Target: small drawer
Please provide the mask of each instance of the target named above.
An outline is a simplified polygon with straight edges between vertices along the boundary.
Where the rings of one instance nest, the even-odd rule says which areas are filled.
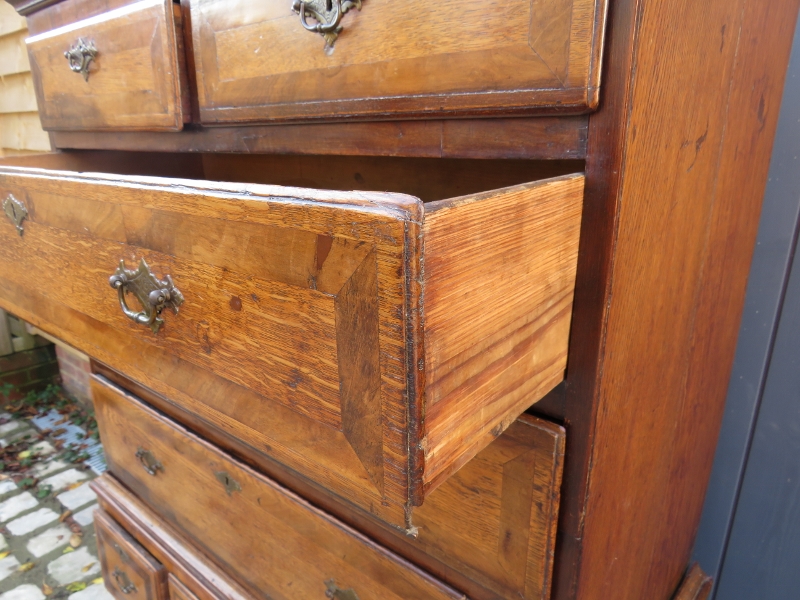
[[[96,511],[94,520],[100,560],[102,565],[104,582],[108,590],[119,600],[167,600],[166,571],[156,560],[116,523],[102,511]]]
[[[545,112],[583,113],[597,105],[606,0],[509,0],[490,2],[483,0],[363,0],[218,0],[190,0],[201,121],[208,124],[301,119],[432,117],[451,115],[530,114]]]
[[[185,118],[190,117],[180,25],[180,8],[170,0],[142,0],[105,13],[30,37],[27,44],[42,125],[45,130],[177,131],[182,129]]]
[[[0,167],[0,199],[19,220],[0,220],[0,306],[76,346],[101,363],[161,395],[160,409],[208,434],[212,430],[239,442],[249,459],[266,469],[273,459],[397,527],[412,528],[411,510],[564,378],[574,290],[584,179],[580,172],[546,178],[575,166],[492,162],[382,161],[203,156],[196,173],[215,180],[259,176],[274,183],[407,189],[430,201],[406,195],[75,172],[105,164],[120,172],[161,172],[173,166],[189,173],[193,157],[97,155],[92,153],[53,155],[15,161],[70,170]]]
[[[170,600],[199,600],[198,596],[196,595],[190,590],[177,578],[173,574],[168,574],[168,588]]]
[[[255,595],[277,599],[322,598],[371,598],[386,600],[463,599],[463,595],[451,589],[329,516],[170,421],[162,417],[130,396],[96,378],[93,383],[98,421],[110,471],[158,514],[162,515],[218,564],[252,590]]]

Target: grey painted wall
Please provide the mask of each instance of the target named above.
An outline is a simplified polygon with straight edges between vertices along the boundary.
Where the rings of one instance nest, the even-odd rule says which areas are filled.
[[[789,67],[759,231],[719,443],[693,556],[717,582],[713,597],[717,600],[776,600],[800,598],[800,255],[795,261],[800,213],[800,29],[799,25]]]

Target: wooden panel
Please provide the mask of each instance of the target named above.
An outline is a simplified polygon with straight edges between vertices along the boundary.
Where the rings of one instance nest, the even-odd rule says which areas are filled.
[[[184,121],[183,108],[185,86],[181,86],[181,70],[174,10],[171,0],[143,0],[96,16],[33,36],[27,40],[42,124],[46,130],[181,130]],[[88,79],[70,70],[64,52],[75,45],[79,39],[91,40],[97,50],[97,57],[90,63]]]
[[[42,129],[37,113],[29,112],[24,113],[0,114],[0,147],[6,151],[12,150],[25,151],[37,151],[41,152],[50,150],[50,141],[48,135]]]
[[[168,587],[170,600],[199,600],[197,596],[190,590],[176,577],[172,574],[168,574]]]
[[[26,47],[24,42],[26,35],[26,31],[24,30],[0,37],[0,76],[6,76],[11,74],[31,72]]]
[[[96,511],[94,521],[100,559],[103,571],[103,579],[106,587],[117,600],[167,600],[166,570],[122,529],[101,511]]]
[[[763,189],[783,75],[797,9],[796,0],[766,4],[758,2],[663,3],[648,0],[616,2],[612,13],[602,109],[590,122],[586,206],[565,406],[568,435],[564,496],[554,592],[556,598],[669,598],[679,585],[689,559],[716,442]]]
[[[449,589],[330,517],[311,507],[298,497],[224,455],[213,447],[94,377],[93,383],[98,419],[110,470],[144,500],[185,532],[192,540],[259,594],[276,598],[321,597],[333,584],[343,590],[352,589],[363,598],[464,598],[461,594]],[[160,462],[163,469],[154,477],[146,473],[136,456],[139,447],[146,447]]]
[[[572,175],[475,197],[426,204],[424,292],[427,445],[425,449],[425,487],[432,489],[504,430],[531,402],[547,393],[564,378],[576,266],[584,181],[583,176]]]
[[[0,2],[0,36],[4,36],[8,34],[24,30],[26,27],[25,18],[17,14],[12,5],[4,0]]]
[[[37,112],[36,96],[32,79],[29,74],[22,73],[13,75],[0,79],[0,113]]]
[[[333,47],[326,47],[321,36],[305,31],[290,4],[281,0],[190,0],[201,121],[207,124],[353,116],[384,118],[391,115],[418,116],[496,112],[529,113],[544,110],[579,113],[596,106],[605,4],[602,0],[568,0],[485,2],[478,0],[445,0],[441,2],[368,0],[360,11],[353,9],[342,20],[343,31]]]
[[[230,600],[248,600],[253,597],[229,575],[213,564],[181,535],[144,505],[110,475],[106,474],[90,483],[97,496],[101,509],[118,523],[159,562],[169,571],[168,580],[177,579],[192,594],[201,600],[218,600],[222,598]]]

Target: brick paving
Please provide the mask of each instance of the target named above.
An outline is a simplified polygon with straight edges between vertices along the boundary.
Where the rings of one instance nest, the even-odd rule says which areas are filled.
[[[68,457],[75,454],[71,447],[86,442],[81,429],[70,423],[60,425],[61,416],[54,412],[29,419],[15,419],[7,413],[0,414],[0,448],[30,440],[29,450],[34,458],[26,473],[0,473],[0,600],[111,600],[112,596],[105,588],[101,579],[93,521],[93,512],[97,506],[95,494],[89,489],[88,483],[105,469],[100,444],[90,443],[90,460],[80,464],[71,463]],[[27,491],[18,485],[24,478],[33,478],[39,483]],[[55,423],[60,435],[49,434],[41,441],[42,433],[52,432]]]

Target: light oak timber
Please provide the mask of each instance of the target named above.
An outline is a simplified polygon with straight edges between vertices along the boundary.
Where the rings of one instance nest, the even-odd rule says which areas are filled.
[[[94,522],[98,548],[98,553],[102,566],[103,582],[108,590],[118,600],[130,599],[135,600],[165,600],[169,598],[167,587],[167,573],[163,566],[126,533],[120,526],[100,511],[96,511]]]
[[[209,427],[237,434],[259,455],[268,455],[395,526],[413,528],[411,506],[422,504],[426,495],[502,432],[517,416],[563,378],[583,184],[582,175],[571,175],[426,205],[407,195],[326,191],[260,185],[34,170],[35,161],[16,159],[30,168],[0,168],[0,194],[21,198],[30,210],[22,237],[7,223],[0,255],[4,305],[203,418]],[[123,317],[108,280],[121,258],[133,269],[143,256],[159,276],[170,274],[187,299],[177,315],[166,315],[164,330],[157,335]],[[461,220],[466,224],[465,253],[484,253],[480,268],[499,273],[505,282],[471,297],[468,288],[451,295],[438,291],[478,274],[453,252],[448,262],[444,248],[462,242],[449,236]],[[495,334],[475,329],[475,354],[447,340],[446,304],[490,327],[505,322]],[[507,163],[508,168],[450,180],[453,191],[531,174],[530,165]],[[229,157],[203,157],[201,170],[227,177],[252,170]],[[81,153],[42,157],[42,164],[52,168],[60,160],[80,171]],[[383,169],[378,159],[361,164],[364,182]],[[482,235],[478,235],[478,223],[496,210],[504,213]],[[447,190],[444,179],[432,179],[422,196]],[[431,268],[423,274],[422,240],[431,244]],[[427,312],[432,327],[430,352],[423,347]],[[516,255],[510,261],[491,250],[506,247]],[[106,163],[119,166],[122,157],[107,157]],[[58,310],[82,317],[54,317]],[[276,161],[281,167],[300,156]],[[465,166],[452,163],[451,175]],[[418,236],[420,224],[431,227]]]
[[[406,1],[370,0],[359,10],[350,10],[342,20],[343,30],[332,51],[325,51],[321,36],[307,32],[284,0],[190,0],[191,16],[201,122],[207,124],[255,122],[270,120],[325,119],[359,116],[374,119],[404,117],[546,112],[581,113],[596,107],[600,76],[599,60],[602,49],[606,4],[604,0],[567,0],[486,2],[481,0]]]
[[[110,470],[148,504],[172,523],[257,595],[266,595],[272,598],[312,598],[325,593],[326,583],[333,580],[340,589],[353,589],[361,598],[464,599],[463,595],[445,586],[331,517],[312,507],[295,495],[227,456],[174,423],[166,420],[120,390],[94,376],[92,384],[99,425]],[[141,447],[150,452],[162,465],[154,477],[145,471],[136,455]]]
[[[154,130],[177,131],[182,128],[188,100],[180,23],[180,12],[170,0],[144,0],[30,37],[27,43],[42,125],[45,130]],[[91,41],[99,54],[89,65],[88,79],[70,69],[64,52],[74,46],[80,38]]]
[[[164,152],[217,152],[357,156],[408,156],[438,158],[511,159],[585,159],[587,117],[583,116],[562,117],[508,118],[364,122],[294,124],[236,127],[185,127],[181,133],[59,131],[52,134],[54,147],[66,149],[150,150]]]

